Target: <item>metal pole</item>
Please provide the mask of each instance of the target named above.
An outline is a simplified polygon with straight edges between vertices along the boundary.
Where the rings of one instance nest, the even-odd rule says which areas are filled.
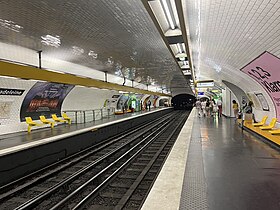
[[[41,70],[41,58],[42,50],[41,50],[37,52],[39,55],[39,67]]]
[[[86,123],[86,116],[85,112],[87,111],[83,111],[84,119],[84,123]]]
[[[76,125],[78,123],[77,116],[77,111],[75,111],[75,115]]]
[[[103,72],[105,73],[105,82],[109,82],[108,81],[107,71]]]

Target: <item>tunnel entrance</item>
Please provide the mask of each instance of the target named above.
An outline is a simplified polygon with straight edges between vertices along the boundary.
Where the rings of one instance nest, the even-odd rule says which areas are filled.
[[[196,99],[193,95],[187,94],[180,94],[175,96],[174,96],[171,101],[172,105],[175,108],[173,109],[180,110],[191,110],[193,107],[194,102],[195,104],[195,99]]]

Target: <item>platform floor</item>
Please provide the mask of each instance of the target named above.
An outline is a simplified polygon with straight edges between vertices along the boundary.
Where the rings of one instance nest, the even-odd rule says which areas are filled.
[[[93,122],[85,123],[74,124],[74,123],[70,125],[66,124],[60,124],[56,126],[52,129],[48,127],[37,129],[32,130],[30,134],[28,134],[26,130],[26,132],[20,132],[9,134],[0,135],[0,155],[6,151],[8,149],[33,142],[34,143],[39,140],[46,139],[51,137],[55,137],[60,136],[64,134],[71,134],[71,132],[73,132],[88,128],[95,126],[105,125],[109,123],[136,116],[141,115],[145,113],[150,113],[147,111],[141,111],[143,112],[127,113],[123,115],[117,115],[111,116],[108,118],[103,118],[102,120],[98,120]],[[151,112],[158,110],[159,109],[152,109]]]
[[[174,148],[182,148],[181,152],[176,149],[176,157],[171,154],[166,163],[169,167],[169,171],[173,171],[173,173],[164,173],[165,165],[162,172],[158,175],[160,179],[155,182],[154,186],[145,203],[142,209],[160,209],[171,210],[176,209],[185,210],[201,210],[205,209],[216,210],[264,210],[262,209],[276,210],[280,209],[280,151],[272,148],[246,131],[242,131],[232,118],[197,118],[193,112],[193,120],[188,120],[193,125],[188,125],[187,122],[178,139],[180,146]],[[186,157],[185,164],[185,173],[179,174],[181,164],[180,162],[183,157]],[[178,194],[178,190],[181,193],[179,208],[176,200],[171,196]],[[179,188],[172,184],[167,183],[180,182],[183,175],[183,183]],[[162,185],[158,184],[161,179]],[[173,167],[171,170],[170,165]]]

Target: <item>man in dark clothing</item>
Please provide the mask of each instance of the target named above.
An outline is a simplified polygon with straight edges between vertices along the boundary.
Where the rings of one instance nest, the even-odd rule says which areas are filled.
[[[149,100],[147,104],[148,105],[148,109],[150,112],[151,106],[151,101]]]

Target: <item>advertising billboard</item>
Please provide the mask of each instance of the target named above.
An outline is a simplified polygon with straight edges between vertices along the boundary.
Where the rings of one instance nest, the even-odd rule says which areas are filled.
[[[264,88],[271,98],[274,104],[276,109],[276,114],[279,122],[280,118],[280,59],[277,57],[267,52],[265,52],[262,54],[254,60],[240,70],[245,73],[256,81]],[[264,109],[268,109],[269,108],[265,105]]]
[[[39,119],[39,116],[43,115],[47,118],[51,118],[51,114],[57,114],[59,117],[61,114],[61,107],[64,100],[67,95],[72,89],[74,85],[61,84],[57,83],[41,82],[37,82],[29,91],[26,95],[22,104],[20,113],[20,117],[21,121],[25,121],[25,117],[31,117],[35,120]]]

